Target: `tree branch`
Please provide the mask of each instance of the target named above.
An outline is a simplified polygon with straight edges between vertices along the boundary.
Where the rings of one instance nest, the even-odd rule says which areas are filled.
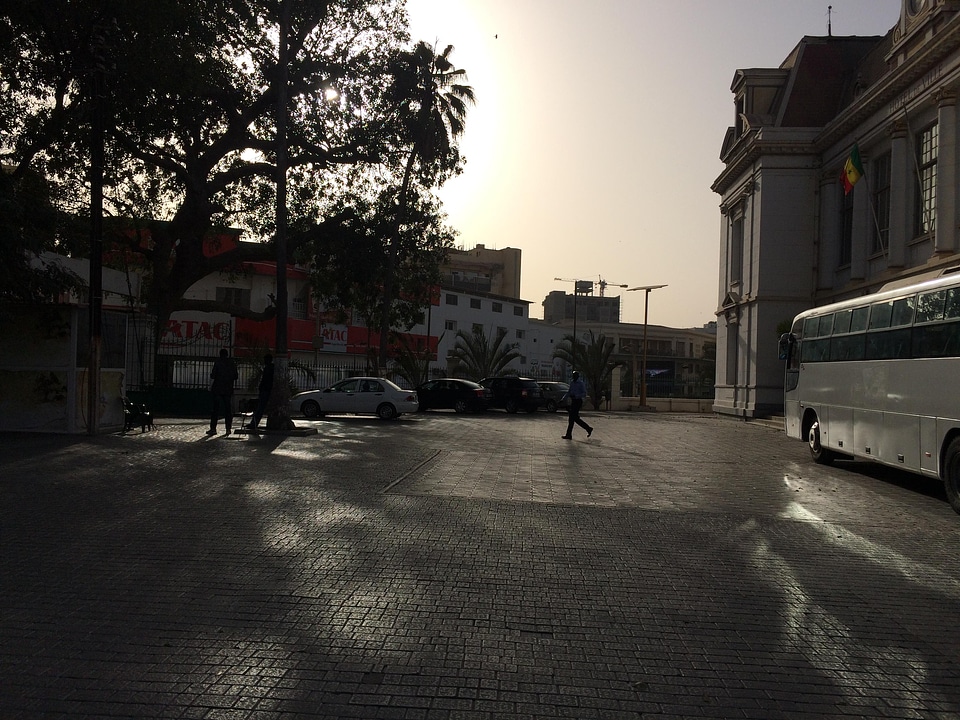
[[[180,311],[209,312],[218,312],[227,313],[233,316],[256,321],[266,321],[276,317],[277,309],[275,305],[271,305],[261,312],[254,311],[243,306],[208,300],[201,300],[181,299],[175,305],[174,309]]]

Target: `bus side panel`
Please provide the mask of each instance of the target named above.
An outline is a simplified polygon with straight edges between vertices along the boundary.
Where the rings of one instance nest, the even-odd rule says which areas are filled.
[[[934,472],[929,473],[934,476],[940,478],[940,463],[942,452],[945,448],[944,446],[960,427],[960,419],[953,417],[942,417],[936,419],[936,438],[933,447],[931,451],[933,455],[932,461],[936,463]],[[923,437],[924,451],[927,451],[926,437]],[[927,474],[926,458],[924,458],[925,462],[924,469],[924,474]]]
[[[939,471],[938,462],[940,439],[945,435],[938,432],[938,419],[925,416],[920,418],[920,468],[923,474],[938,476]]]
[[[801,433],[801,413],[799,401],[794,399],[787,399],[785,402],[785,409],[786,431],[787,437],[795,439],[803,439]]]
[[[881,462],[916,472],[920,471],[920,421],[918,417],[897,413],[883,413],[883,429],[878,456]]]
[[[850,452],[857,456],[878,460],[881,455],[881,443],[883,423],[883,412],[858,409],[854,411],[854,442]]]
[[[831,407],[828,412],[829,416],[830,436],[828,447],[835,449],[842,453],[851,453],[854,439],[854,410],[849,407]]]

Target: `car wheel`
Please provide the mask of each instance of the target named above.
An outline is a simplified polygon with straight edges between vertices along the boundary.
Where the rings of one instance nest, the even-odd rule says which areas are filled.
[[[960,513],[960,436],[953,439],[948,447],[944,456],[943,473],[943,480],[947,496],[951,506],[957,513]]]
[[[388,403],[382,403],[377,409],[377,413],[378,417],[384,420],[389,420],[398,417],[398,414],[395,407]]]
[[[512,399],[507,401],[505,404],[505,408],[508,413],[517,413],[519,409],[518,401]]]
[[[317,418],[321,416],[320,406],[315,400],[306,400],[301,406],[301,411],[306,418]]]
[[[460,413],[465,413],[469,411],[469,405],[466,401],[462,399],[455,400],[454,408],[455,412]]]
[[[549,412],[554,413],[558,410],[558,406],[556,400],[548,400],[546,404],[545,409]]]
[[[818,419],[815,415],[808,431],[808,444],[812,459],[819,464],[831,464],[836,457],[835,453],[827,449],[822,446]]]

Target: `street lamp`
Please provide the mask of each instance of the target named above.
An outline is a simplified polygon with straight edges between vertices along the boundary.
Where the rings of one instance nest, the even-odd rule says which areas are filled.
[[[573,337],[574,343],[571,349],[575,354],[576,350],[575,346],[579,346],[579,340],[577,336],[577,302],[579,294],[587,294],[592,293],[593,285],[593,281],[587,281],[572,279],[555,277],[554,281],[570,282],[574,282],[574,307],[573,330]],[[574,354],[574,359],[577,357]]]
[[[652,290],[659,289],[668,286],[664,284],[659,285],[643,286],[630,288],[626,291],[634,291],[641,290],[645,291],[644,312],[644,323],[643,342],[641,366],[641,389],[640,402],[641,406],[646,406],[646,375],[647,341],[648,311],[649,294]]]

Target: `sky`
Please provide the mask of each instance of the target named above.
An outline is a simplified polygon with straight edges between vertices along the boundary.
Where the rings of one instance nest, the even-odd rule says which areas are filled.
[[[668,286],[649,293],[649,323],[674,327],[699,327],[717,318],[721,220],[718,197],[710,188],[723,169],[719,154],[724,134],[735,119],[731,83],[738,68],[777,68],[804,36],[827,36],[828,12],[833,35],[881,36],[899,22],[900,0],[416,0],[407,0],[413,40],[454,47],[450,60],[465,72],[477,98],[467,117],[461,148],[467,160],[464,172],[439,190],[450,224],[458,233],[456,247],[521,248],[522,254],[521,299],[531,301],[530,317],[543,318],[543,300],[550,291],[574,292],[572,280],[607,281],[606,296],[620,295],[623,322],[644,322],[644,291],[630,292],[612,286]]]

